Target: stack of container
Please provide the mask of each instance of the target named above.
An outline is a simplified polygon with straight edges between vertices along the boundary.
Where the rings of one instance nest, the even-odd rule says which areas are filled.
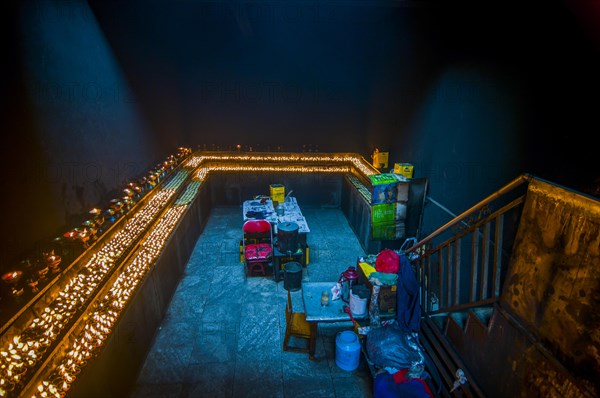
[[[410,182],[405,176],[393,173],[383,173],[370,176],[372,188],[371,205],[372,240],[397,240],[405,238],[405,224],[406,220],[409,195]]]
[[[396,163],[394,166],[394,174],[398,180],[397,190],[395,222],[396,239],[403,239],[405,236],[405,224],[407,212],[407,208],[409,197],[410,179],[413,179],[414,166],[409,163]]]
[[[394,217],[395,225],[395,239],[403,239],[405,236],[405,223],[407,214],[407,210],[409,191],[409,182],[404,178],[400,176],[396,175],[398,182],[396,186],[396,191],[395,218]]]
[[[396,239],[396,213],[397,189],[398,179],[394,174],[388,173],[376,174],[370,176],[372,188],[371,207],[372,240],[391,240]]]

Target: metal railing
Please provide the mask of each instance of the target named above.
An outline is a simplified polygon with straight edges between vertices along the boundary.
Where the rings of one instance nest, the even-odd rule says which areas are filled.
[[[445,224],[405,251],[416,268],[421,290],[421,308],[424,314],[431,316],[492,304],[499,299],[503,277],[506,271],[512,247],[512,228],[516,226],[517,217],[512,217],[514,213],[520,211],[525,197],[524,193],[512,198],[510,194],[532,179],[529,175],[524,174]]]

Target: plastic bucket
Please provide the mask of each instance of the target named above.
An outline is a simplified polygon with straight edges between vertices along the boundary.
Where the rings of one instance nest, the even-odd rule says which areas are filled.
[[[336,338],[336,365],[343,370],[349,371],[353,371],[358,368],[360,356],[360,343],[358,335],[352,331],[344,331],[339,333]]]
[[[357,316],[361,316],[365,314],[367,310],[367,303],[369,295],[368,289],[365,286],[357,285],[353,286],[350,294],[349,305],[351,311],[353,315]]]
[[[277,224],[277,243],[278,249],[281,253],[285,253],[289,251],[293,253],[297,251],[298,245],[298,239],[299,225],[294,222],[286,222]]]
[[[284,281],[283,285],[285,290],[292,291],[296,291],[301,288],[302,272],[302,267],[300,263],[296,262],[288,262],[284,264]]]

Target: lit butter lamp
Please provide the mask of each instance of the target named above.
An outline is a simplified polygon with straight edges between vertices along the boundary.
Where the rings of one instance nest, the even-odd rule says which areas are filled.
[[[96,226],[100,227],[104,224],[105,220],[105,218],[103,215],[99,215],[95,217],[94,217],[93,221]]]
[[[4,274],[1,277],[4,283],[6,283],[10,285],[12,284],[16,284],[20,279],[22,275],[22,271],[11,271]]]
[[[143,189],[147,189],[148,187],[148,181],[147,177],[142,177],[138,182],[139,186]]]
[[[129,184],[128,182],[128,189],[132,190],[135,193],[140,193],[142,189],[138,184],[134,182],[130,182]]]
[[[47,261],[43,261],[39,260],[41,261],[37,261],[37,267],[36,267],[39,280],[45,280],[47,274],[49,270],[49,266]]]
[[[115,212],[119,212],[122,208],[123,207],[123,203],[118,199],[112,199],[110,202],[110,208],[114,210]]]
[[[151,171],[149,172],[148,173],[148,183],[150,186],[152,188],[156,186],[158,181],[158,178],[160,174],[160,172],[155,172]]]
[[[74,240],[77,238],[77,232],[72,230],[67,232],[63,235],[64,237],[69,239]]]
[[[16,271],[11,271],[4,274],[1,276],[3,282],[10,287],[11,293],[13,297],[18,297],[22,295],[24,291],[23,287],[18,284],[22,276],[22,271],[18,270],[14,270]]]
[[[128,210],[129,209],[131,208],[132,203],[133,203],[131,198],[128,196],[124,196],[122,199],[122,203],[124,204],[124,208]]]
[[[77,239],[79,239],[83,244],[83,246],[87,248],[89,245],[88,241],[90,240],[91,234],[89,230],[85,228],[84,229],[78,228],[74,228],[74,231],[77,232]]]
[[[88,242],[90,238],[90,234],[87,230],[78,228],[74,228],[63,235],[64,237],[73,241],[79,241],[83,243],[84,247],[88,247]]]
[[[87,220],[87,221],[83,223],[84,228],[83,229],[92,241],[96,241],[98,238],[98,233],[100,229],[96,224],[94,220]]]
[[[55,255],[57,254],[53,254],[47,257],[46,256],[46,261],[52,273],[57,273],[60,271],[59,264],[60,266],[62,260],[61,256]]]
[[[29,287],[33,293],[35,293],[40,290],[38,289],[39,277],[35,267],[31,260],[27,258],[20,263],[21,267],[23,270],[25,277],[25,282]]]
[[[99,227],[104,223],[105,219],[100,208],[92,208],[89,212],[90,215],[92,215],[92,220],[91,220],[95,225]]]
[[[39,278],[37,274],[38,273],[30,272],[28,277],[26,279],[26,283],[29,287],[33,293],[35,293],[39,291],[38,285],[39,283]]]

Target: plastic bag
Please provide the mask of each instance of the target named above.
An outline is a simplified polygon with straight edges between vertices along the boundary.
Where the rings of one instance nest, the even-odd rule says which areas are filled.
[[[372,328],[367,337],[366,348],[369,361],[374,365],[380,368],[412,369],[423,368],[424,364],[424,358],[422,350],[414,333],[403,331],[395,322],[378,328]]]
[[[337,282],[331,289],[331,300],[333,301],[337,300],[341,298],[342,290],[342,286],[340,282]]]
[[[399,269],[399,265],[400,257],[394,250],[384,249],[377,255],[376,260],[375,267],[377,272],[388,273],[396,274]]]

